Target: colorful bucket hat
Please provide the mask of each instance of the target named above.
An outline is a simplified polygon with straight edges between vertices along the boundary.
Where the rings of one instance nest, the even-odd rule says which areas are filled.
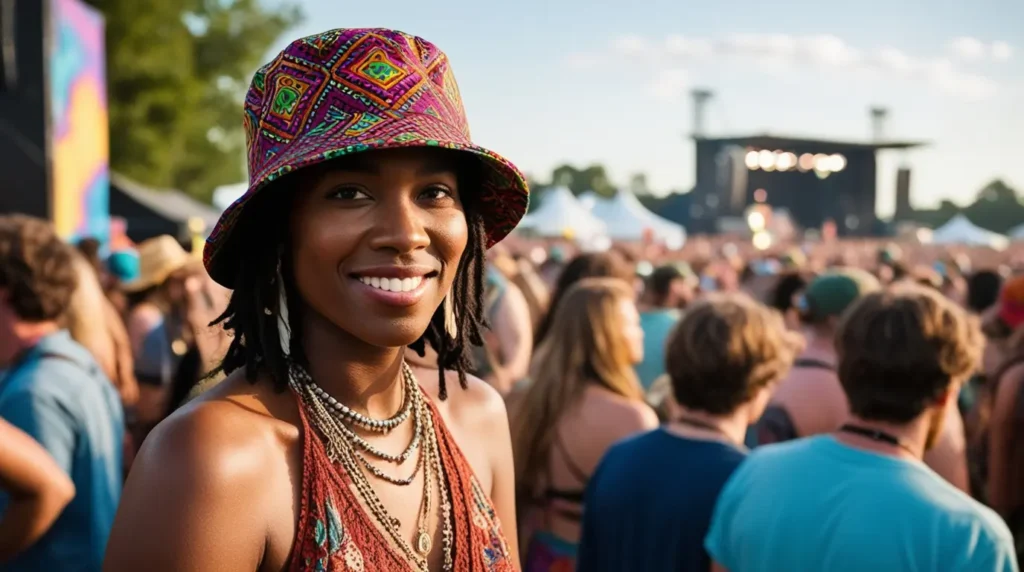
[[[489,247],[503,239],[527,212],[528,186],[522,173],[506,159],[472,143],[459,90],[446,55],[430,42],[398,31],[382,29],[337,29],[294,41],[270,63],[256,72],[244,103],[244,126],[247,138],[249,190],[225,210],[206,242],[203,258],[211,278],[228,287],[242,257],[241,249],[232,247],[232,231],[250,199],[266,185],[296,170],[347,155],[373,150],[409,147],[438,147],[466,152],[476,156],[484,167],[478,202],[485,225]]]

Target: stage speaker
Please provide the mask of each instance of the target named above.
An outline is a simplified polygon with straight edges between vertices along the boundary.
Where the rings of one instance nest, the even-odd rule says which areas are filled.
[[[109,151],[103,18],[99,13],[79,0],[0,0],[0,166],[4,173],[4,182],[0,190],[0,213],[22,213],[50,219],[61,236],[71,241],[93,236],[105,244],[110,234],[109,199]]]

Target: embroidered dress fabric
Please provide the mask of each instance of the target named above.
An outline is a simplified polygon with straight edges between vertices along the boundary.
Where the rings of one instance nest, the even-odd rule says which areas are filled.
[[[289,570],[293,572],[351,572],[374,571],[402,572],[415,570],[414,566],[395,549],[360,504],[353,491],[351,480],[340,467],[331,462],[323,445],[300,407],[303,425],[303,478],[300,513],[295,550]],[[480,486],[471,469],[433,404],[428,399],[427,408],[435,424],[439,451],[451,498],[454,539],[453,570],[460,572],[511,572],[515,569],[509,558],[508,547],[491,501]]]

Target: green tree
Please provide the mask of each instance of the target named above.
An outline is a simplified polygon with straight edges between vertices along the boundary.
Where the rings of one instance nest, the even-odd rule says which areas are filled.
[[[648,185],[646,175],[642,173],[635,173],[630,180],[630,191],[635,195],[640,196],[651,195],[652,193]]]
[[[241,128],[241,104],[252,73],[261,65],[270,46],[288,29],[299,21],[300,11],[288,1],[271,7],[259,0],[161,0],[153,3],[137,0],[85,0],[105,15],[111,159],[111,168],[151,187],[180,189],[208,202],[216,186],[240,181],[244,175],[244,135]]]
[[[602,165],[591,165],[581,170],[571,165],[566,164],[558,167],[552,172],[552,186],[566,186],[577,196],[586,191],[593,191],[603,196],[612,196],[615,191]]]
[[[1001,233],[1007,232],[1024,221],[1024,207],[1021,203],[1014,189],[1001,180],[994,180],[979,191],[976,200],[970,205],[963,209],[963,213],[973,222],[979,226]]]

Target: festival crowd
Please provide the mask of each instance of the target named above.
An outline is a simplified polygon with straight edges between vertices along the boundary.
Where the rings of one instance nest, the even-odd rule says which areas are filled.
[[[0,571],[320,570],[591,571],[1017,571],[1024,541],[1024,254],[1019,243],[1003,251],[845,238],[757,250],[735,237],[696,237],[676,252],[651,244],[620,244],[596,253],[566,241],[507,236],[526,210],[526,182],[509,162],[471,144],[447,58],[427,41],[389,30],[336,30],[295,42],[256,77],[245,104],[252,191],[225,213],[201,254],[164,235],[108,255],[97,240],[62,241],[47,222],[22,215],[0,215]],[[414,106],[334,133],[330,121],[343,115],[283,95],[325,62],[345,70],[331,106]],[[394,103],[387,90],[417,73],[416,95]],[[308,119],[292,138],[279,133],[308,110]]]

